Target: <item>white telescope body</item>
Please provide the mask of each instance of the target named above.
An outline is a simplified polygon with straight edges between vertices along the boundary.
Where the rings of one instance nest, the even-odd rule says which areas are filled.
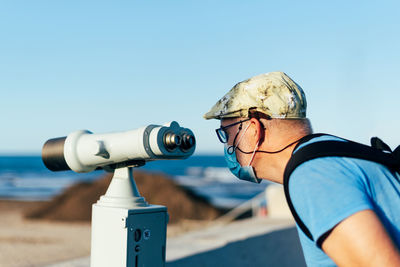
[[[109,168],[113,169],[133,165],[143,165],[145,161],[165,159],[184,159],[192,155],[195,149],[195,137],[190,129],[180,127],[177,122],[173,121],[164,125],[150,125],[133,130],[124,132],[101,134],[94,134],[86,130],[82,130],[73,132],[66,137],[57,138],[48,140],[43,147],[42,154],[43,161],[49,169],[55,171],[71,169],[76,172],[90,172],[98,168]]]
[[[129,131],[104,134],[94,134],[86,130],[76,131],[67,136],[48,140],[44,145],[42,151],[42,159],[47,168],[53,171],[72,170],[76,172],[88,172],[101,168],[110,171],[114,171],[114,175],[106,193],[92,207],[91,263],[91,267],[114,267],[165,266],[166,227],[168,220],[167,207],[148,204],[138,191],[132,173],[133,167],[143,166],[146,161],[172,159],[184,159],[192,155],[195,149],[195,137],[190,129],[180,127],[177,122],[173,121],[164,125],[150,125]]]

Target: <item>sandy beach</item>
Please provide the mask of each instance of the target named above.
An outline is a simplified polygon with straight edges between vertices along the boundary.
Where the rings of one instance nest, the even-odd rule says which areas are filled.
[[[35,208],[43,203],[35,202],[31,202],[0,200],[0,266],[5,267],[14,267],[41,266],[66,260],[88,256],[90,255],[90,222],[62,222],[46,220],[25,219],[23,215],[26,210]],[[168,226],[168,236],[172,238],[188,231],[195,230],[208,225],[210,221],[200,221],[185,220]]]
[[[86,256],[90,254],[90,223],[82,222],[76,223],[55,222],[40,220],[28,220],[23,217],[24,210],[33,208],[41,203],[31,202],[9,201],[3,200],[0,203],[0,265],[4,267],[29,266],[41,266],[45,264],[55,262],[72,258]]]

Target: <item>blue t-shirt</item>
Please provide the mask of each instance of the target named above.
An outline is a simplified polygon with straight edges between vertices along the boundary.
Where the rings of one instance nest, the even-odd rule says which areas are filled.
[[[311,241],[298,227],[299,235],[307,265],[312,266],[336,266],[334,262],[318,247],[317,242],[322,236],[343,220],[357,212],[368,209],[374,210],[396,245],[400,249],[400,174],[389,171],[384,165],[373,162],[359,159],[340,157],[324,157],[314,159],[306,162],[297,167],[292,174],[289,181],[289,192],[295,209],[301,219],[310,231],[315,241]],[[323,136],[312,139],[299,147],[318,141],[334,140],[345,141],[335,137]]]

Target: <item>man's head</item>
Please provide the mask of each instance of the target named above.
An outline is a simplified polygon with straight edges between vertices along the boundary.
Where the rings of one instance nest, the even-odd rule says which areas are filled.
[[[231,170],[236,176],[247,176],[239,173],[244,168],[252,168],[257,177],[279,182],[282,170],[290,156],[292,150],[288,149],[296,140],[312,132],[311,127],[306,115],[306,101],[304,93],[300,86],[284,73],[280,72],[273,72],[256,76],[237,84],[203,116],[207,119],[221,119],[221,127],[216,131],[220,141],[226,144],[226,150],[225,155]],[[236,160],[236,171],[232,171],[234,164]],[[245,178],[247,180],[255,180]]]

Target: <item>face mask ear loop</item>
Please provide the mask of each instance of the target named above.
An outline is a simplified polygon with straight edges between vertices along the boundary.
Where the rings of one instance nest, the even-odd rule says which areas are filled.
[[[238,141],[236,146],[235,147],[235,151],[236,149],[239,145],[240,142],[244,136],[246,132],[250,125],[250,123],[245,129],[243,133],[240,137]]]
[[[261,140],[258,140],[254,150],[251,158],[249,162],[248,166],[250,166],[255,156],[256,152],[257,148],[258,150],[259,141]]]

